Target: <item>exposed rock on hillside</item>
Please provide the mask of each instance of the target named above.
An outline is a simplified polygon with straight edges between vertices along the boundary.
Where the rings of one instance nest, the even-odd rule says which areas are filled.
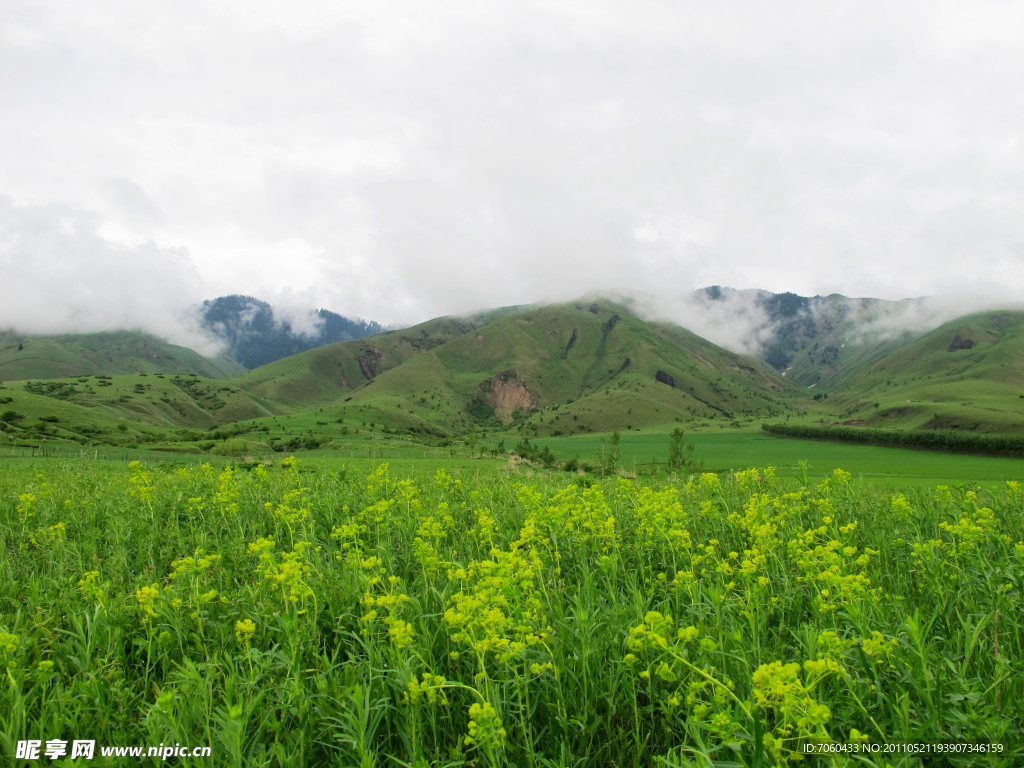
[[[538,401],[525,382],[520,379],[515,369],[509,369],[481,383],[478,388],[484,398],[494,409],[497,416],[504,420],[509,420],[516,411],[527,412],[538,408]]]
[[[375,365],[383,353],[381,349],[372,346],[368,346],[365,351],[366,355],[358,358],[359,367],[364,376],[368,380],[374,379],[377,374]]]
[[[958,333],[949,346],[947,351],[952,352],[963,349],[971,349],[976,343],[970,339],[963,339]]]

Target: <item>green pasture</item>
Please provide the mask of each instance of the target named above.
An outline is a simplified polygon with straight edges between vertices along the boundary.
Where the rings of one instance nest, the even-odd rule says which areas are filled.
[[[839,468],[867,479],[908,481],[913,484],[933,485],[937,483],[995,483],[1024,478],[1024,460],[962,455],[774,437],[760,431],[710,430],[686,432],[685,442],[694,444],[695,459],[704,461],[704,471],[719,472],[757,467],[774,466],[780,476],[799,476],[801,472],[798,461],[806,460],[810,477],[824,477]],[[662,433],[627,433],[621,433],[619,466],[627,470],[641,469],[653,461],[664,464],[668,455],[669,435]],[[600,462],[603,438],[605,452],[610,451],[610,437],[606,434],[532,440],[541,447],[549,447],[558,459],[565,460],[578,456],[582,461]]]
[[[808,478],[823,478],[838,468],[876,483],[928,486],[965,483],[993,486],[1009,480],[1024,480],[1024,460],[952,454],[775,437],[758,431],[708,428],[685,432],[685,442],[694,444],[694,458],[703,464],[702,471],[720,473],[773,465],[780,476],[801,477],[800,461],[806,461]],[[244,458],[175,450],[175,445],[131,448],[103,446],[84,447],[57,441],[35,441],[38,445],[0,445],[0,464],[48,461],[55,458],[122,462],[140,459],[149,462],[211,463],[215,466],[242,459],[277,463],[289,453],[300,457],[309,469],[335,469],[346,466],[361,472],[370,470],[387,460],[395,471],[430,474],[443,467],[460,473],[487,474],[509,467],[506,455],[480,457],[480,449],[490,450],[499,444],[492,435],[480,439],[473,457],[463,441],[444,447],[424,445],[382,433],[370,435],[365,432],[336,437],[334,443],[316,450],[277,452],[262,450]],[[621,433],[619,469],[641,475],[664,474],[670,438],[663,432]],[[606,455],[611,452],[610,434],[592,434],[530,440],[539,447],[549,447],[559,461],[575,458],[597,467],[601,464],[602,439]],[[505,452],[513,450],[519,438],[502,435]],[[299,432],[290,424],[286,434]]]

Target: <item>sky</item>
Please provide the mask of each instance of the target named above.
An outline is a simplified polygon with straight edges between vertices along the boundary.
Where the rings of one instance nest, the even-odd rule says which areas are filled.
[[[706,285],[885,298],[974,295],[1000,302],[1024,293],[1024,44],[1024,2],[779,1],[771,3],[566,0],[523,2],[400,0],[293,2],[1,0],[0,16],[0,325],[38,334],[136,327],[184,341],[183,311],[207,297],[244,292],[282,306],[313,306],[387,323],[406,323],[486,307],[568,298],[610,289],[645,292],[672,308],[685,293]]]

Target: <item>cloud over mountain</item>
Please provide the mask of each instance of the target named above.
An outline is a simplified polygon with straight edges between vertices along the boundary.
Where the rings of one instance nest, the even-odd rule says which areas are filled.
[[[42,0],[13,0],[0,11],[0,192],[26,210],[77,211],[113,250],[139,251],[134,277],[194,299],[243,291],[280,305],[321,306],[386,322],[412,322],[436,315],[618,288],[677,295],[709,284],[888,298],[963,291],[1010,294],[1024,290],[1024,149],[1019,140],[1024,98],[1014,73],[1024,69],[1024,9],[1009,3],[812,3],[790,0],[753,8],[732,3],[604,2],[448,4],[405,0],[345,3],[159,5],[116,2],[97,7]],[[107,288],[76,267],[100,246],[81,235],[41,259],[84,280],[75,312],[102,315]],[[36,279],[28,268],[17,281]]]

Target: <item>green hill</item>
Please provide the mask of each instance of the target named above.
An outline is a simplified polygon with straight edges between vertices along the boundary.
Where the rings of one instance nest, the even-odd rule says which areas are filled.
[[[371,410],[396,427],[462,433],[473,423],[492,428],[512,426],[535,435],[635,428],[670,422],[709,418],[754,419],[774,413],[797,392],[772,370],[724,350],[677,326],[645,322],[620,304],[602,301],[509,308],[466,318],[440,318],[405,330],[383,333],[362,340],[326,346],[256,369],[234,380],[247,391],[290,408],[326,407]]]
[[[8,440],[17,440],[23,433],[84,441],[118,442],[145,434],[174,436],[180,429],[205,430],[236,422],[272,416],[281,412],[279,407],[263,402],[229,382],[192,376],[139,374],[134,376],[97,376],[66,379],[7,382],[0,389],[0,424]]]
[[[812,372],[814,344],[795,351],[786,377],[772,367],[725,350],[674,324],[648,322],[622,304],[601,299],[560,304],[507,307],[466,317],[443,317],[409,328],[315,348],[224,380],[187,373],[96,374],[8,381],[0,387],[0,445],[51,439],[124,445],[164,443],[190,450],[232,450],[237,456],[329,445],[351,451],[349,440],[396,432],[436,442],[475,430],[492,435],[543,437],[634,430],[663,430],[677,424],[778,422],[1024,434],[1024,312],[1000,311],[967,316],[926,334],[864,344],[851,334],[839,300],[833,320],[817,307],[817,339],[834,338],[841,352],[828,365],[832,375],[798,387],[790,379],[807,355],[804,372]],[[32,371],[29,351],[52,366],[213,366],[197,354],[128,333],[44,339],[6,335],[1,359],[20,372]]]
[[[976,430],[986,432],[1024,432],[1024,313],[1013,311],[993,311],[966,316],[946,324],[917,338],[891,342],[879,350],[857,370],[840,380],[827,401],[840,420],[878,427]]]
[[[224,378],[245,371],[241,365],[227,358],[209,359],[190,349],[168,343],[144,334],[132,332],[118,332],[54,336],[30,336],[3,331],[0,335],[0,381],[64,378],[102,374],[188,374],[212,378]]]

